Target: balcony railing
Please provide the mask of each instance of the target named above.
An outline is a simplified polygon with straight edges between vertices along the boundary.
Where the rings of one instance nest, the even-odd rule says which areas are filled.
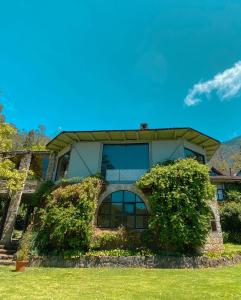
[[[108,182],[115,183],[121,182],[126,183],[134,182],[136,181],[143,175],[147,172],[147,169],[107,169],[106,172],[106,179]]]

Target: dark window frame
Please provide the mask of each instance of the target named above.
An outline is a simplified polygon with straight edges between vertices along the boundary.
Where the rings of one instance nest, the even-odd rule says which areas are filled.
[[[191,157],[192,158],[203,164],[207,163],[206,162],[205,159],[205,155],[204,155],[193,150],[189,148],[185,147],[184,148],[184,154],[185,158]],[[190,156],[185,153],[188,152],[190,153]]]
[[[147,229],[148,225],[147,224],[142,227],[137,226],[137,218],[140,217],[147,218],[146,223],[148,222],[148,210],[146,205],[144,201],[136,194],[132,192],[125,190],[120,190],[112,193],[103,200],[98,210],[97,221],[97,227],[105,229],[113,229],[117,228],[122,225],[131,229],[138,230],[140,230]],[[114,194],[118,192],[122,192],[122,196],[120,201],[113,201],[112,196]],[[114,205],[112,204],[121,204],[121,212],[116,214],[112,211]],[[134,195],[136,200],[132,201],[126,201],[125,198],[125,193],[129,193]],[[134,226],[132,227],[128,227],[127,224],[127,219],[128,215],[130,217],[134,217]],[[121,219],[121,224],[118,224],[118,226],[113,225],[113,219],[112,221],[113,216],[122,218]],[[137,215],[137,209],[138,204],[143,204],[144,206],[145,213],[138,213]],[[133,213],[127,213],[124,208],[124,207],[128,205],[130,205],[134,206],[134,208]],[[101,213],[101,210],[104,204],[109,204],[109,209],[108,213]],[[99,218],[106,217],[106,220],[108,224],[108,226],[101,226]]]
[[[68,171],[69,166],[70,158],[71,151],[67,151],[67,152],[60,156],[58,159],[56,170],[55,177],[55,181],[60,180],[65,177],[63,176],[61,177],[59,173],[60,173],[60,164],[62,163],[62,159],[67,155],[68,155],[68,160],[67,165],[65,169],[64,174],[67,170]]]

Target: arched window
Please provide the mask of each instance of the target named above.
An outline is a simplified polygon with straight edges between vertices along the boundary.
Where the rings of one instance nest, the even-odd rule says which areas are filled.
[[[98,218],[97,223],[98,227],[105,228],[116,228],[122,225],[129,228],[134,229],[143,229],[147,228],[148,214],[146,206],[142,199],[137,195],[131,192],[127,191],[118,191],[111,194],[101,203],[98,213]]]

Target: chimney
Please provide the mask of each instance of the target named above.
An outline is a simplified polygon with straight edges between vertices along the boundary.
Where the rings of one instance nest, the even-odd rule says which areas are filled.
[[[146,123],[141,123],[140,126],[140,130],[147,130],[148,128],[148,124]]]

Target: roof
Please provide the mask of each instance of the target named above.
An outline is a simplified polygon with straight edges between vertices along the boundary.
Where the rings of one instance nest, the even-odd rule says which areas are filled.
[[[224,174],[220,171],[214,167],[211,167],[210,172],[211,176],[224,176]],[[211,175],[214,174],[216,175]]]
[[[219,141],[213,138],[198,131],[188,127],[182,128],[169,128],[137,130],[110,130],[88,131],[63,131],[48,143],[46,147],[49,150],[58,152],[65,147],[72,144],[76,142],[116,142],[131,141],[135,142],[142,141],[165,140],[183,138],[188,141],[203,147],[206,151],[209,160],[219,147],[220,143]]]
[[[211,182],[214,183],[228,183],[241,182],[241,176],[233,176],[220,175],[216,176],[210,176]]]

